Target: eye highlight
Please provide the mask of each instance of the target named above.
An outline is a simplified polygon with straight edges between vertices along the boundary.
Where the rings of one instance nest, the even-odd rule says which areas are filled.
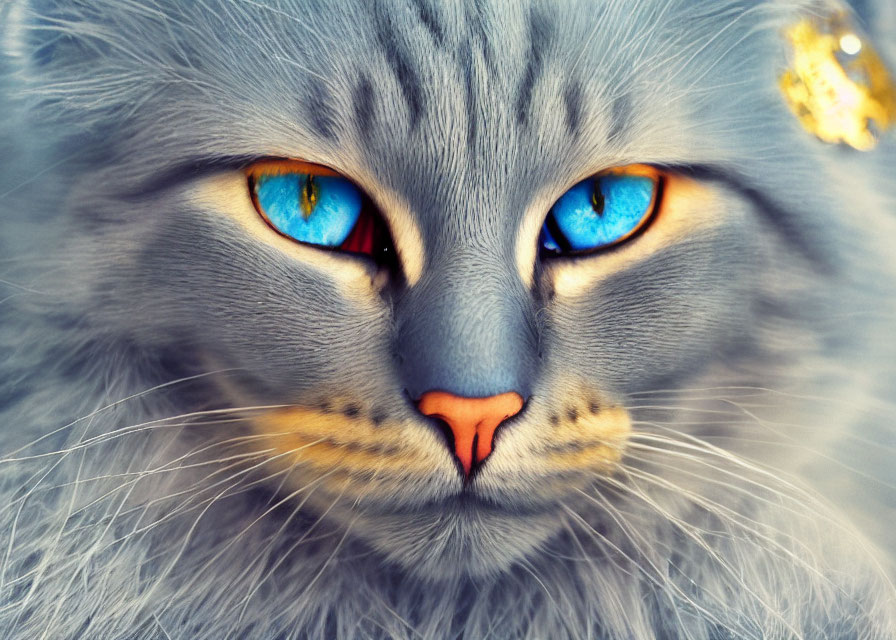
[[[662,177],[654,168],[641,165],[616,169],[593,176],[575,185],[560,197],[550,210],[543,226],[540,238],[541,249],[549,254],[559,255],[585,253],[613,246],[630,238],[649,224],[661,199]]]
[[[369,200],[352,182],[331,169],[311,163],[289,160],[259,161],[247,168],[248,186],[255,208],[269,226],[282,235],[301,243],[353,253],[369,254],[382,262],[395,253],[389,234]]]

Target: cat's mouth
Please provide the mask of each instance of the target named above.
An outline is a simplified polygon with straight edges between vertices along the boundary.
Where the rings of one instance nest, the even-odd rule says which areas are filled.
[[[506,502],[502,503],[495,502],[475,491],[465,488],[462,492],[436,500],[431,500],[412,506],[400,506],[368,503],[359,505],[358,509],[372,516],[406,516],[411,517],[419,515],[454,514],[460,517],[482,514],[515,517],[526,517],[547,515],[558,511],[558,506],[553,502],[533,503]]]
[[[558,516],[556,505],[520,507],[496,504],[470,491],[464,491],[445,499],[424,503],[414,508],[373,510],[361,509],[355,515],[364,539],[390,559],[417,576],[428,579],[452,578],[461,575],[484,576],[502,572],[538,547],[555,534],[563,519]]]
[[[446,447],[431,418],[395,420],[379,416],[353,398],[337,399],[331,395],[326,405],[291,405],[247,416],[252,431],[251,442],[268,461],[263,469],[274,477],[287,476],[281,484],[322,512],[345,511],[346,520],[358,514],[372,523],[394,520],[425,521],[428,527],[469,528],[482,531],[512,527],[528,519],[557,521],[564,503],[574,499],[595,477],[610,474],[620,458],[631,427],[627,411],[619,405],[586,402],[567,406],[563,415],[548,423],[553,440],[532,448],[532,431],[545,428],[530,416],[498,435],[495,450],[471,469],[463,469],[451,446]]]

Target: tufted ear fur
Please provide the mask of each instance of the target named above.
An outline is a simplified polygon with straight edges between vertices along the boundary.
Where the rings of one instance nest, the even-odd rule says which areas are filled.
[[[84,135],[91,127],[91,119],[83,117],[58,88],[65,82],[82,80],[96,74],[97,60],[105,54],[98,29],[78,27],[87,3],[34,0],[3,0],[0,4],[0,149],[0,198],[3,202],[3,214],[0,218],[0,255],[27,255],[30,240],[34,239],[34,230],[26,223],[55,215],[59,208],[53,204],[72,172],[66,161],[80,159],[89,163],[92,157]],[[15,246],[8,242],[10,238],[16,238]]]
[[[6,199],[2,225],[15,225],[20,218],[49,217],[57,212],[56,197],[63,192],[80,165],[93,166],[111,156],[115,138],[107,123],[115,122],[123,108],[132,108],[137,100],[129,95],[110,100],[110,88],[114,89],[116,76],[126,76],[126,71],[115,64],[114,57],[121,48],[113,33],[120,25],[90,2],[51,0],[2,0],[0,4],[0,115],[0,159],[4,159],[0,179],[0,194]],[[2,235],[9,237],[17,235],[10,231]],[[137,61],[137,66],[152,62]]]
[[[84,17],[91,13],[88,2],[58,2],[54,0],[10,0],[3,10],[3,35],[6,54],[25,68],[35,69],[50,68],[64,68],[70,65],[83,65],[104,54],[99,29],[79,30],[79,24],[85,23]]]
[[[122,109],[134,107],[134,97],[120,95],[118,100],[113,99],[115,82],[129,75],[124,60],[131,64],[130,73],[136,68],[150,68],[154,60],[134,60],[133,51],[124,51],[123,42],[115,36],[128,26],[124,22],[145,19],[149,10],[135,7],[132,13],[111,16],[93,3],[77,0],[70,2],[55,0],[7,0],[0,9],[0,71],[6,79],[11,106],[24,114],[31,125],[52,124],[57,130],[64,129],[66,139],[87,134],[102,134],[103,120],[114,119]]]

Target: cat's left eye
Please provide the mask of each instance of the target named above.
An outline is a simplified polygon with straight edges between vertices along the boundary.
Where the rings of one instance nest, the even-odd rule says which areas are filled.
[[[388,231],[366,196],[351,181],[329,168],[310,163],[292,160],[266,160],[255,163],[246,169],[251,197],[257,211],[270,227],[282,235],[301,243],[353,253],[367,254],[381,261],[394,253]]]
[[[588,178],[575,185],[560,197],[550,210],[543,226],[539,242],[542,250],[549,254],[562,255],[586,253],[614,246],[634,236],[649,224],[661,198],[662,177],[652,167],[634,166],[611,170]]]

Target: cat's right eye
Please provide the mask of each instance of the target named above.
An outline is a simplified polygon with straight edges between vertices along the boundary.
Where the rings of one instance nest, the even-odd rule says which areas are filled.
[[[349,180],[331,169],[315,164],[291,160],[266,160],[257,162],[247,168],[248,185],[254,206],[266,223],[278,233],[295,241],[320,247],[368,255],[382,262],[394,252],[388,231],[364,194]]]

